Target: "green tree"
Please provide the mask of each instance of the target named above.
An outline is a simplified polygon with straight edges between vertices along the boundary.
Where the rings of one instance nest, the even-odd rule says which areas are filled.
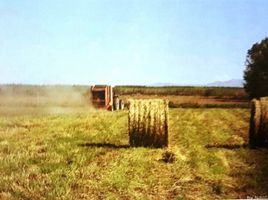
[[[257,98],[265,96],[268,96],[268,38],[264,38],[260,43],[255,43],[252,47],[252,48],[248,50],[246,61],[246,69],[244,72],[244,78],[245,82],[244,87],[250,98]]]

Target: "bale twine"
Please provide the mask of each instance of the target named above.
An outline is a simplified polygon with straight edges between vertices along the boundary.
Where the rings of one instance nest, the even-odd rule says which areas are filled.
[[[152,100],[149,99],[145,100],[129,100],[129,115],[128,113],[129,139],[130,145],[135,147],[139,146],[160,148],[168,146],[168,101],[159,99],[154,99]]]
[[[262,147],[267,146],[268,148],[268,97],[264,97],[266,98],[260,98],[260,100],[255,100],[257,99],[252,100],[251,105],[251,115],[250,122],[249,139],[249,143],[251,147]]]

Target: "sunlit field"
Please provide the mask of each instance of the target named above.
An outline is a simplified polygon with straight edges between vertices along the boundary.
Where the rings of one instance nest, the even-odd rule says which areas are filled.
[[[126,103],[129,98],[142,99],[151,99],[160,98],[168,100],[171,108],[250,108],[249,101],[245,99],[237,99],[232,97],[226,96],[227,97],[211,96],[188,96],[182,95],[184,96],[172,95],[143,95],[138,94],[134,95],[122,95],[121,97]]]
[[[140,148],[133,148],[129,146],[128,137],[128,121],[127,110],[113,112],[93,109],[89,104],[73,106],[69,105],[52,105],[63,110],[50,112],[50,105],[37,106],[21,106],[21,112],[17,112],[13,107],[2,101],[0,116],[0,199],[211,199],[240,198],[268,196],[268,149],[249,149],[247,145],[250,112],[248,108],[172,108],[169,112],[169,147],[162,149]],[[169,155],[173,155],[173,159],[165,159]]]

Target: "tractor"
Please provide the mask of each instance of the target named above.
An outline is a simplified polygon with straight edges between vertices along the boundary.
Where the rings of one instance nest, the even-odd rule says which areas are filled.
[[[95,86],[91,86],[92,99],[92,103],[95,108],[100,108],[112,111],[115,110],[124,109],[124,103],[121,99],[120,100],[118,95],[114,95],[113,91],[113,87],[108,85],[93,85]]]

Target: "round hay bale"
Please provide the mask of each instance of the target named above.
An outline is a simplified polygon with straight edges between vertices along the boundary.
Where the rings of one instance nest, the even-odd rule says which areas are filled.
[[[135,147],[139,146],[160,148],[168,146],[168,102],[164,100],[158,99],[154,99],[152,100],[149,99],[145,100],[129,100],[129,113],[128,117],[129,121],[128,125],[129,127],[129,139],[130,145]]]
[[[254,99],[251,103],[251,116],[250,120],[249,139],[249,143],[251,147],[258,147],[267,146],[268,144],[268,98],[266,97],[267,98],[262,98],[259,100]]]
[[[260,101],[255,99],[254,98],[251,102],[251,112],[250,123],[249,138],[249,142],[250,146],[254,147],[258,145],[257,142],[259,141],[258,136],[258,132],[260,124],[261,110]]]
[[[262,145],[263,145],[267,147],[268,147],[268,99],[266,96],[265,98],[261,98],[260,100],[261,104],[261,116],[260,131],[259,129],[260,133],[260,135],[262,142],[263,140]]]

